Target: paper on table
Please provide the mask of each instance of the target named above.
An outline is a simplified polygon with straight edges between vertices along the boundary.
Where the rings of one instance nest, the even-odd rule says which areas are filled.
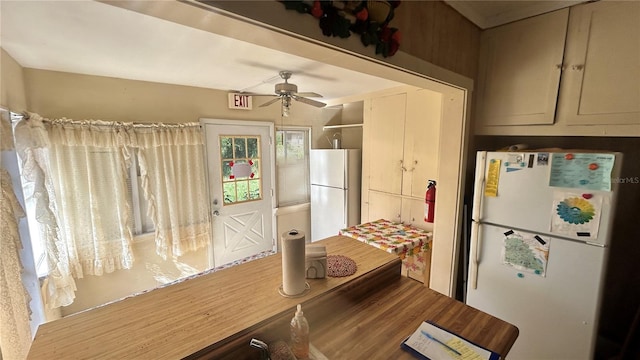
[[[431,360],[452,360],[463,359],[467,360],[486,359],[498,359],[498,355],[471,343],[447,331],[427,322],[423,322],[420,326],[403,344],[414,352]],[[422,333],[424,331],[442,343],[430,339]],[[447,348],[449,347],[455,350],[461,354],[459,355]]]

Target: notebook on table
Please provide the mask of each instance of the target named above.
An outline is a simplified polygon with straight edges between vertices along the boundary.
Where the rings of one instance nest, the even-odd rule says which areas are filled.
[[[498,360],[501,355],[481,347],[429,321],[425,321],[420,325],[417,330],[401,343],[401,347],[415,356],[420,359],[439,360]]]

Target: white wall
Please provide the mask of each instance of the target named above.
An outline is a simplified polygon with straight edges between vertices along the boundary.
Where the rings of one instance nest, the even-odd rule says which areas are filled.
[[[278,252],[281,248],[281,238],[284,233],[294,229],[305,233],[306,241],[308,244],[311,238],[310,203],[306,203],[304,204],[295,205],[277,209],[276,214],[277,220]]]
[[[23,69],[4,49],[0,48],[0,106],[5,109],[15,112],[20,112],[26,109],[27,104],[25,94],[25,88],[23,76]]]

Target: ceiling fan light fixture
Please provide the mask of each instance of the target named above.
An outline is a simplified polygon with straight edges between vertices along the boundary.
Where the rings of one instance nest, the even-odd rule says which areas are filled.
[[[282,99],[282,116],[285,117],[289,117],[290,113],[291,98],[287,96],[284,96]]]

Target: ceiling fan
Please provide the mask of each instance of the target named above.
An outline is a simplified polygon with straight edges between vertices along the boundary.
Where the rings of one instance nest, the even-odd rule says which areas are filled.
[[[297,85],[288,82],[293,73],[289,71],[280,71],[279,76],[285,81],[282,83],[275,84],[275,95],[269,94],[260,94],[248,93],[249,95],[262,96],[275,96],[275,98],[259,106],[262,107],[266,107],[281,100],[282,102],[283,115],[288,116],[291,100],[292,99],[310,105],[317,107],[323,107],[327,105],[325,103],[310,99],[307,97],[322,97],[322,95],[311,92],[298,93]]]

